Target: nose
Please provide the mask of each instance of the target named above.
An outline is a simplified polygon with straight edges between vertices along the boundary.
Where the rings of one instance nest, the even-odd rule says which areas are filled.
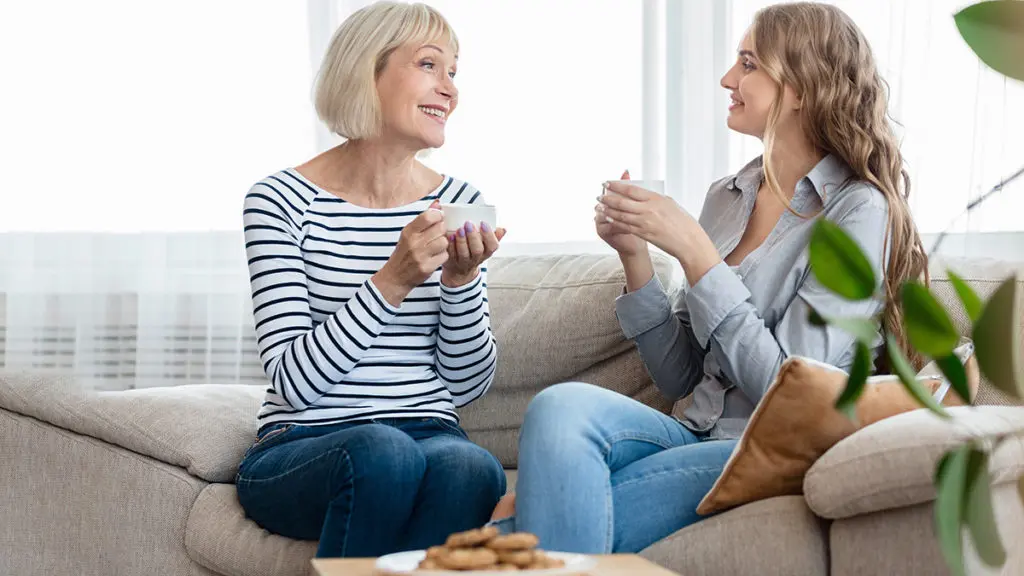
[[[737,89],[738,84],[735,80],[735,73],[736,67],[735,65],[728,70],[727,70],[721,79],[720,84],[723,88],[727,89],[732,91]]]
[[[437,90],[440,95],[449,100],[455,100],[458,96],[458,90],[453,81],[449,76],[445,75]]]

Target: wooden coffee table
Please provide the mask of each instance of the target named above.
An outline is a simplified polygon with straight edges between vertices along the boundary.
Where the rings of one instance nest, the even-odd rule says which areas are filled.
[[[680,576],[675,573],[648,561],[640,556],[624,554],[594,556],[598,559],[598,566],[588,573],[593,576]],[[378,572],[374,571],[375,559],[313,559],[312,564],[319,576],[377,576]]]

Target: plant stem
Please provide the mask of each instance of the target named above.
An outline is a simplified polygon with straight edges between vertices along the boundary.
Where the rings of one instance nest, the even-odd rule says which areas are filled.
[[[995,194],[1002,191],[1005,187],[1017,179],[1024,175],[1024,167],[1022,167],[1011,175],[1001,181],[995,186],[987,192],[969,203],[963,212],[957,215],[950,223],[940,234],[935,243],[929,252],[929,259],[938,252],[940,246],[945,238],[959,219],[970,212],[985,201]]]

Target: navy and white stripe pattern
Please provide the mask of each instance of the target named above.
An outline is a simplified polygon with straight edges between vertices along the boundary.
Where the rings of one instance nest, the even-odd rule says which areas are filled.
[[[459,421],[454,409],[484,395],[495,375],[497,351],[490,327],[486,290],[486,267],[470,284],[452,289],[440,284],[440,269],[412,291],[398,308],[391,306],[369,279],[391,256],[403,228],[438,198],[442,203],[483,203],[480,193],[468,184],[448,177],[431,194],[410,205],[388,209],[373,209],[357,206],[315,186],[291,168],[271,176],[254,185],[245,198],[243,221],[258,346],[261,361],[271,383],[258,417],[260,429],[276,423],[317,424],[396,417],[439,417]]]

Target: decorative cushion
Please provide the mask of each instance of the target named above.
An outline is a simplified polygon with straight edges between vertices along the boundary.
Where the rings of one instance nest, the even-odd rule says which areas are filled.
[[[697,513],[709,514],[765,498],[801,494],[804,476],[811,466],[836,443],[862,428],[889,417],[919,408],[919,404],[909,395],[896,377],[889,375],[870,377],[856,405],[856,423],[833,407],[845,386],[848,375],[837,368],[805,358],[791,357],[783,365],[776,379],[757,407],[718,480],[698,506]],[[965,364],[975,391],[978,378],[972,345],[958,347],[958,353],[970,355]],[[941,378],[924,376],[918,380],[933,393],[944,383]],[[949,392],[943,399],[943,404],[953,406],[964,404],[957,394]]]

